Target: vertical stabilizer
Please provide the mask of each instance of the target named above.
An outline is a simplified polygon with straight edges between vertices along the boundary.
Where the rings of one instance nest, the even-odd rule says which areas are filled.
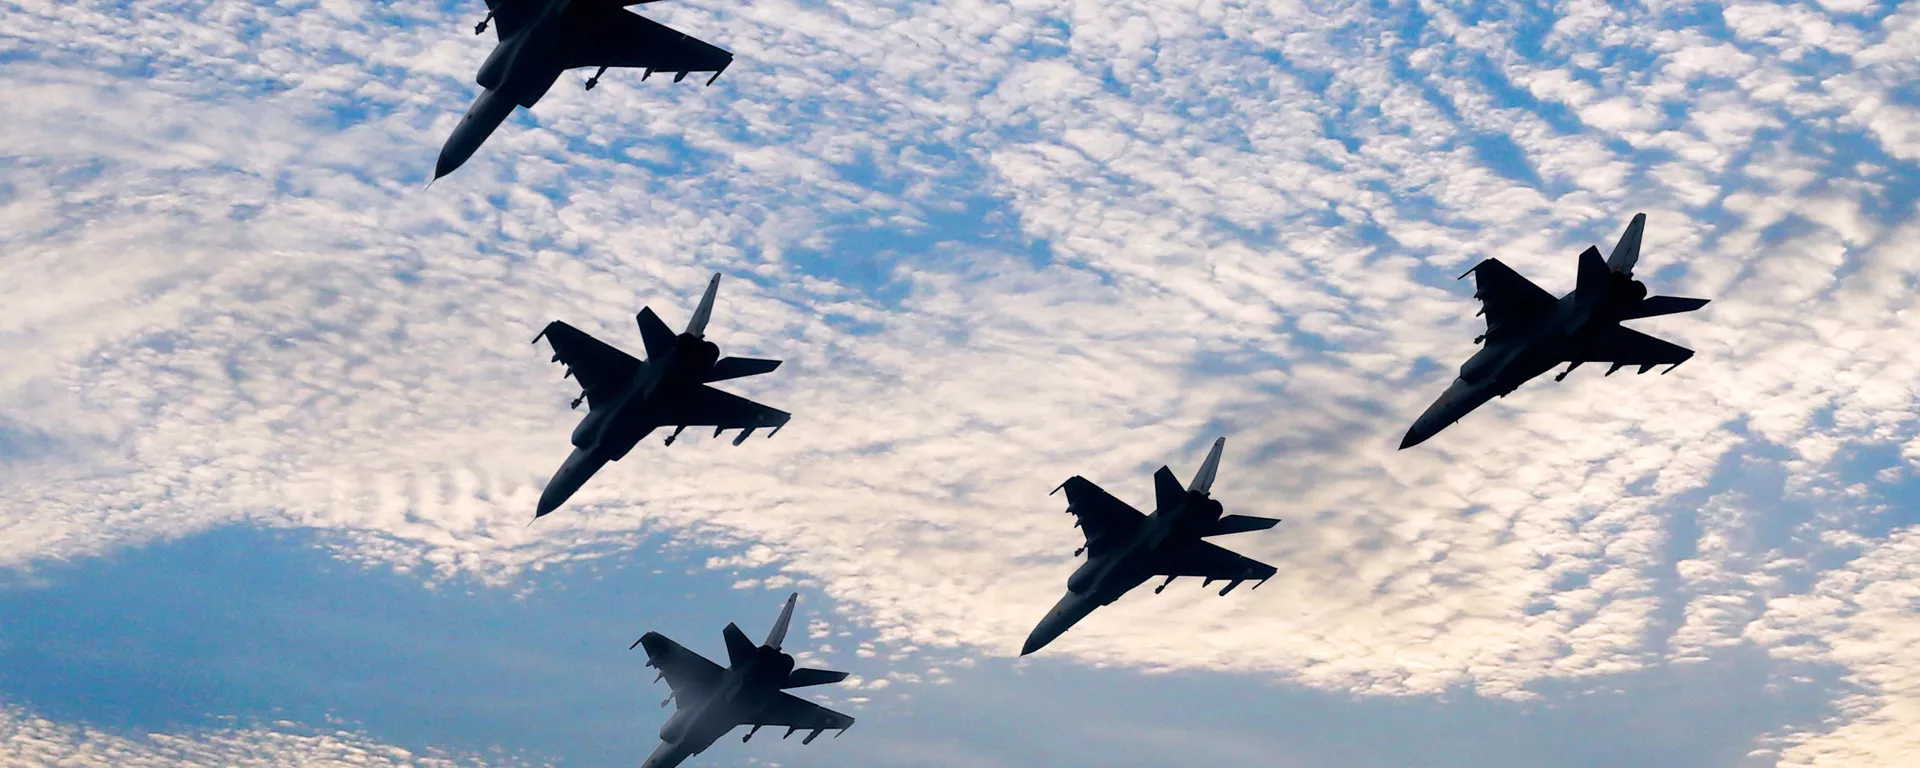
[[[658,361],[666,358],[676,343],[676,338],[664,321],[648,307],[644,307],[635,317],[641,334],[648,359]]]
[[[1580,254],[1579,259],[1576,293],[1581,299],[1590,301],[1605,296],[1612,282],[1612,273],[1597,247],[1591,246]]]
[[[702,337],[710,318],[716,296],[721,274],[717,272],[712,278],[685,331],[688,336]]]
[[[1156,503],[1156,510],[1168,510],[1184,505],[1187,496],[1186,492],[1169,467],[1163,466],[1155,472],[1154,480]]]
[[[775,650],[780,650],[788,630],[798,596],[797,592],[791,594],[766,639],[764,645]]]
[[[723,630],[723,636],[728,654],[730,666],[736,668],[742,667],[753,659],[757,657],[757,649],[735,623],[729,623]]]
[[[1636,213],[1625,232],[1613,249],[1606,262],[1610,270],[1630,277],[1639,257],[1646,218],[1645,213]]]
[[[1203,494],[1208,494],[1216,476],[1218,467],[1223,452],[1225,438],[1221,437],[1216,440],[1202,465],[1188,486],[1188,491]]]

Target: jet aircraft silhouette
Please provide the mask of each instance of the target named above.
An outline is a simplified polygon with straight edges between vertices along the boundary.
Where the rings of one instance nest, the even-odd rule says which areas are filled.
[[[492,23],[500,41],[478,71],[477,82],[484,90],[462,118],[440,153],[433,178],[442,178],[465,163],[517,105],[531,109],[553,85],[564,70],[591,66],[599,69],[584,85],[590,91],[609,67],[644,68],[643,81],[655,71],[674,72],[677,83],[690,72],[713,72],[709,86],[731,62],[733,54],[622,9],[654,0],[487,0],[489,15],[474,28],[479,35]]]
[[[677,700],[676,710],[659,731],[662,742],[646,760],[641,768],[671,768],[709,748],[717,739],[741,724],[751,726],[741,741],[748,741],[762,726],[786,727],[785,739],[800,729],[811,731],[801,742],[808,745],[825,730],[844,731],[854,723],[854,718],[814,704],[782,691],[801,687],[837,683],[849,676],[846,672],[795,668],[795,659],[781,650],[798,595],[790,596],[763,645],[756,647],[734,623],[722,630],[730,664],[724,668],[656,632],[649,632],[633,645],[644,646],[649,658],[647,666],[657,668],[672,690],[662,707]]]
[[[732,444],[739,445],[758,428],[771,427],[770,438],[790,419],[790,414],[705,385],[709,383],[771,372],[782,363],[778,360],[720,357],[717,346],[704,338],[721,275],[715,273],[685,331],[676,336],[650,308],[643,308],[636,317],[648,358],[643,362],[561,321],[550,322],[533,341],[547,339],[554,353],[553,362],[563,362],[584,391],[571,403],[574,408],[586,401],[590,410],[571,434],[574,450],[546,486],[537,506],[536,519],[559,507],[608,461],[617,461],[654,430],[668,425],[676,428],[665,440],[669,446],[687,426],[714,426],[716,438],[726,429],[742,429]]]
[[[1155,588],[1157,594],[1180,575],[1203,578],[1207,586],[1218,579],[1231,582],[1218,593],[1223,596],[1244,581],[1257,579],[1261,584],[1276,573],[1275,568],[1204,541],[1205,537],[1264,530],[1278,524],[1278,519],[1238,515],[1222,516],[1223,506],[1209,495],[1224,447],[1224,437],[1218,439],[1189,487],[1183,488],[1170,469],[1163,465],[1154,475],[1156,510],[1146,516],[1079,475],[1071,477],[1054,491],[1067,490],[1068,509],[1085,535],[1087,544],[1074,554],[1086,553],[1087,559],[1068,580],[1068,592],[1033,630],[1020,653],[1025,656],[1045,646],[1100,606],[1109,604],[1150,578],[1164,575],[1167,580]]]
[[[1576,289],[1557,299],[1496,259],[1486,259],[1460,276],[1475,275],[1476,297],[1482,301],[1488,330],[1474,342],[1486,345],[1460,367],[1459,375],[1410,428],[1399,448],[1405,449],[1423,442],[1495,397],[1503,397],[1521,384],[1565,362],[1569,367],[1554,377],[1559,382],[1582,363],[1611,363],[1606,375],[1633,364],[1641,375],[1656,366],[1667,365],[1667,373],[1695,354],[1691,350],[1621,326],[1621,321],[1694,311],[1710,302],[1704,299],[1649,295],[1646,285],[1631,276],[1639,256],[1646,214],[1636,214],[1609,256],[1603,260],[1596,246],[1580,254]]]

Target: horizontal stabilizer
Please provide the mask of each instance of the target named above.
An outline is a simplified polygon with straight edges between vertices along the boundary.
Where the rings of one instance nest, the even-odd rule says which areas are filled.
[[[1665,296],[1653,296],[1626,310],[1621,319],[1626,320],[1690,312],[1703,307],[1711,301],[1706,299]]]
[[[1268,518],[1235,514],[1222,517],[1202,536],[1217,536],[1270,529],[1282,521],[1275,518]]]
[[[781,689],[787,689],[837,683],[849,677],[849,672],[802,668],[794,670],[785,682],[780,685]]]
[[[778,360],[732,357],[724,357],[717,361],[704,383],[708,383],[769,373],[779,367],[783,361]]]
[[[730,666],[739,668],[757,656],[757,648],[736,624],[730,623],[723,629],[723,636],[727,648]]]

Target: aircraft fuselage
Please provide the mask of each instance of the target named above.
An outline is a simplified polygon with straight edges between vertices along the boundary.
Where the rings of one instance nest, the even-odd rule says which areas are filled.
[[[660,730],[662,742],[643,764],[643,768],[672,768],[688,758],[702,753],[721,737],[741,724],[756,719],[769,704],[794,666],[792,657],[762,646],[745,666],[726,668],[716,693],[698,702],[687,702],[670,717]]]
[[[1628,311],[1647,296],[1645,285],[1620,272],[1612,272],[1604,290],[1584,297],[1577,290],[1559,298],[1550,315],[1518,335],[1492,340],[1461,365],[1459,375],[1416,421],[1403,441],[1402,448],[1419,444],[1492,399],[1502,397],[1560,364],[1581,359],[1580,350],[1629,315]]]
[[[445,176],[464,164],[518,106],[531,107],[540,100],[558,78],[561,68],[552,63],[561,52],[563,39],[548,22],[564,12],[571,0],[516,0],[522,3],[539,3],[539,10],[533,19],[510,37],[502,39],[480,68],[475,80],[483,89],[447,140],[436,163],[435,178]]]
[[[1067,593],[1041,621],[1029,637],[1024,654],[1049,643],[1099,607],[1113,603],[1154,576],[1160,563],[1178,562],[1200,541],[1204,532],[1220,517],[1222,506],[1205,495],[1190,493],[1180,504],[1153,512],[1128,544],[1121,548],[1089,558],[1069,579]]]
[[[709,379],[718,355],[717,346],[697,336],[682,333],[662,360],[648,360],[619,392],[593,406],[573,431],[571,440],[575,448],[544,489],[536,511],[536,518],[558,508],[606,463],[620,460],[647,435],[669,422],[674,402]]]

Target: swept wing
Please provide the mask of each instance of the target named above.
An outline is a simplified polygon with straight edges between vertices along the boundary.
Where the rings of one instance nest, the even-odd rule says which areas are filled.
[[[758,714],[743,723],[747,725],[785,727],[798,730],[841,730],[851,726],[856,719],[846,715],[809,702],[787,693],[776,693],[766,707]]]
[[[534,0],[486,0],[486,4],[492,15],[492,20],[498,39],[503,40],[511,38],[535,18],[540,8],[540,4]]]
[[[1475,297],[1481,300],[1487,321],[1487,340],[1497,340],[1509,333],[1527,326],[1531,321],[1544,316],[1554,308],[1557,299],[1494,257],[1481,262],[1466,273],[1474,276],[1476,283]]]
[[[629,355],[563,322],[553,320],[534,339],[535,344],[544,337],[553,349],[555,360],[567,366],[569,375],[578,380],[591,407],[598,405],[601,399],[611,396],[630,380],[643,364]]]
[[[693,72],[714,72],[714,78],[732,62],[732,54],[724,50],[627,11],[602,4],[575,2],[560,21],[565,27],[563,33],[571,43],[563,61],[564,68],[591,67],[627,67],[678,73]]]
[[[711,426],[721,429],[779,427],[788,422],[791,414],[717,389],[702,385],[694,388],[686,398],[670,405],[665,423],[674,426]]]
[[[1266,580],[1277,573],[1277,568],[1201,540],[1176,561],[1155,563],[1156,575],[1226,580]]]
[[[1608,329],[1595,340],[1579,350],[1577,362],[1612,363],[1609,373],[1622,367],[1639,366],[1639,372],[1644,373],[1656,366],[1663,365],[1675,366],[1691,358],[1694,351],[1628,328],[1616,326]]]
[[[635,644],[643,646],[649,657],[648,666],[658,669],[677,699],[683,701],[698,700],[717,687],[723,673],[720,666],[656,632],[649,632]]]
[[[1064,482],[1060,488],[1066,491],[1069,504],[1067,511],[1078,518],[1078,524],[1085,535],[1089,553],[1094,556],[1113,550],[1131,539],[1145,520],[1144,515],[1077,474]]]

